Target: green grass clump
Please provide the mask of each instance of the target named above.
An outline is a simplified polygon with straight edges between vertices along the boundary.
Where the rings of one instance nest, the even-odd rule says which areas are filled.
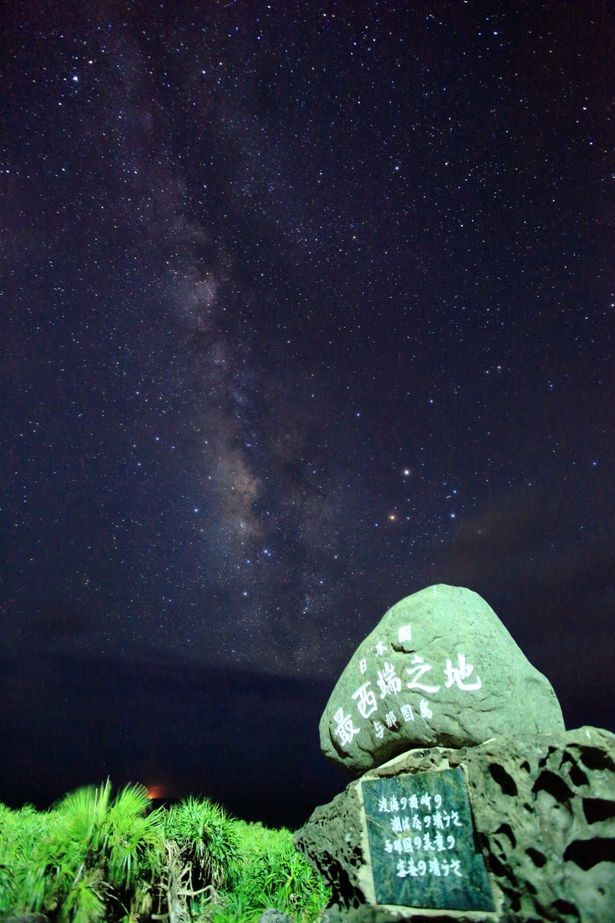
[[[18,810],[11,810],[0,802],[0,917],[18,906],[24,889],[24,880],[27,872],[30,868],[34,851],[38,843],[48,835],[51,819],[48,813],[38,812],[29,804]]]
[[[256,920],[265,909],[272,908],[285,912],[301,923],[317,920],[329,900],[330,894],[322,879],[295,848],[292,841],[292,833],[286,829],[274,830],[266,828],[259,824],[249,824],[242,821],[235,821],[242,859],[235,871],[235,876],[226,898],[225,907],[213,916],[214,923],[230,923],[236,921],[247,923]]]
[[[267,907],[288,913],[298,923],[317,921],[330,896],[324,883],[293,845],[291,831],[270,829],[231,818],[222,808],[206,799],[189,798],[172,807],[153,810],[144,787],[137,785],[126,786],[113,797],[109,781],[101,786],[82,788],[68,795],[49,811],[39,812],[29,805],[15,812],[0,803],[0,920],[11,914],[42,912],[54,923],[151,923],[155,920],[170,923],[253,923]]]

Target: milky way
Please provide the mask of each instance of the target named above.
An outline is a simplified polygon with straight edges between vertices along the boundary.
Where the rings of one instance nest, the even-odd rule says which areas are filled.
[[[431,582],[450,581],[482,591],[553,681],[567,683],[564,651],[592,670],[593,638],[606,639],[613,601],[610,578],[612,528],[605,508],[612,468],[612,255],[609,241],[612,121],[605,102],[613,67],[602,6],[459,3],[394,5],[375,2],[352,9],[340,4],[61,4],[51,13],[36,3],[13,10],[7,35],[3,228],[7,470],[7,641],[22,647],[40,620],[59,619],[44,643],[102,655],[154,646],[195,660],[294,675],[330,677],[389,604]],[[83,614],[69,634],[60,630],[68,611]]]

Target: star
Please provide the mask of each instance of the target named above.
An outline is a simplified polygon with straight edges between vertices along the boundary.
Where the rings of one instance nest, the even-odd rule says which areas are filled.
[[[119,659],[134,650],[137,712],[143,715],[141,677],[152,688],[149,763],[159,755],[185,777],[168,728],[202,741],[201,766],[235,734],[254,740],[247,707],[232,723],[200,721],[186,733],[182,715],[194,716],[195,689],[210,694],[209,672],[229,668],[220,715],[233,696],[235,672],[305,681],[334,685],[342,660],[371,629],[386,605],[434,582],[463,583],[486,594],[557,681],[561,703],[577,723],[612,723],[613,676],[606,659],[612,606],[608,565],[614,527],[606,499],[613,494],[612,291],[604,188],[614,175],[608,150],[611,23],[602,4],[550,4],[548,23],[535,5],[512,0],[497,13],[466,16],[453,2],[428,15],[416,4],[359,4],[351,17],[315,12],[311,4],[286,4],[278,17],[272,2],[133,4],[124,16],[118,4],[82,0],[77,19],[66,4],[30,4],[2,30],[7,157],[2,163],[6,316],[2,381],[2,507],[10,552],[0,575],[3,641],[0,674],[16,677],[0,695],[0,725],[21,727],[0,774],[37,781],[23,754],[48,751],[45,733],[62,713],[86,720],[86,702],[66,677],[88,673],[79,657]],[[156,766],[143,765],[142,732],[112,736],[125,718],[110,689],[100,763],[80,764],[86,777],[123,747],[121,766],[155,782]],[[279,707],[290,760],[312,733],[289,697]],[[194,678],[166,687],[164,671],[151,683],[151,645],[169,661],[198,663]],[[53,689],[48,702],[15,695],[24,676],[41,674]],[[222,769],[207,776],[214,797],[225,784]],[[272,768],[272,756],[264,748],[253,762]],[[65,765],[79,764],[77,745],[65,752]],[[578,653],[578,677],[561,667]]]

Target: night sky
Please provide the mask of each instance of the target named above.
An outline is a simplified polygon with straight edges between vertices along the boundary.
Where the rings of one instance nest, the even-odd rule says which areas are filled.
[[[349,656],[392,603],[434,582],[466,586],[484,595],[532,662],[552,680],[569,728],[585,723],[615,729],[614,320],[615,297],[613,124],[615,11],[601,0],[377,2],[40,2],[7,3],[0,56],[1,163],[2,553],[0,672],[0,801],[46,804],[80,783],[139,780],[163,796],[205,793],[247,817],[295,823],[347,782],[319,753],[317,724],[326,700]]]

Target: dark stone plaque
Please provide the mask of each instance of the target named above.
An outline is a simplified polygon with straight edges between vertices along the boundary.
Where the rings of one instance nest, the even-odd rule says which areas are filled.
[[[415,774],[407,773],[393,777],[365,780],[361,785],[376,903],[418,908],[495,911],[492,892],[482,854],[477,850],[466,782],[461,768]]]

